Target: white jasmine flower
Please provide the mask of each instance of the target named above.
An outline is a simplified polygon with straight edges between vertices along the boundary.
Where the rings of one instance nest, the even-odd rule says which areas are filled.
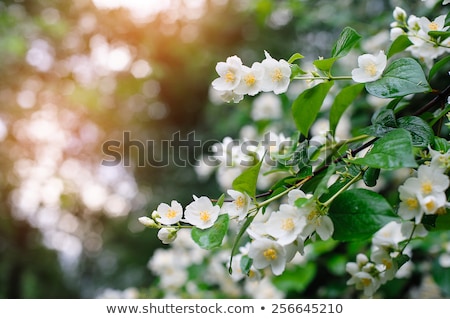
[[[242,66],[242,73],[240,82],[238,86],[233,90],[237,94],[243,94],[241,95],[247,94],[253,96],[260,92],[261,83],[264,73],[264,69],[261,63],[255,62],[250,69],[248,66]]]
[[[372,252],[371,257],[370,259],[374,262],[380,265],[385,269],[381,273],[381,283],[384,283],[394,278],[398,269],[397,264],[391,256],[386,250],[382,249],[379,249]]]
[[[445,15],[441,15],[432,21],[425,17],[421,17],[419,20],[419,25],[422,31],[426,34],[431,31],[445,31],[450,27],[445,27],[445,20],[446,16]]]
[[[443,173],[448,169],[450,168],[450,151],[446,152],[447,153],[442,153],[434,150],[430,148],[429,149],[432,158],[431,160],[430,167],[431,167],[436,170],[440,170]]]
[[[443,5],[449,4],[450,2],[450,0],[444,0],[442,4]]]
[[[282,245],[287,245],[293,243],[301,233],[306,223],[304,216],[302,216],[297,208],[288,204],[281,204],[279,211],[272,213],[267,223],[267,233],[271,236],[277,239],[278,243]]]
[[[194,197],[194,201],[189,204],[186,208],[185,213],[185,218],[187,222],[201,229],[205,229],[211,227],[217,219],[220,211],[220,207],[212,204],[211,200],[207,196],[203,196],[199,198]]]
[[[417,177],[411,177],[406,180],[404,184],[405,186],[415,190],[423,196],[431,195],[437,193],[444,192],[449,186],[449,177],[441,172],[443,171],[433,169],[435,168],[425,165],[420,165],[417,171]]]
[[[159,204],[156,211],[157,213],[156,221],[157,221],[162,224],[167,225],[171,225],[177,223],[181,220],[183,213],[183,209],[181,205],[175,200],[172,200],[170,207],[168,204],[164,203]]]
[[[228,103],[231,102],[237,103],[241,101],[242,100],[244,96],[242,94],[238,94],[232,90],[228,90],[224,91],[221,91],[219,92],[219,96],[223,101]]]
[[[251,116],[254,121],[265,120],[271,120],[278,119],[282,117],[282,109],[281,100],[275,95],[271,93],[262,93],[254,100],[252,105]]]
[[[386,249],[391,248],[395,250],[399,248],[398,244],[408,238],[410,234],[405,236],[402,231],[402,224],[398,222],[392,221],[385,225],[379,230],[375,233],[372,239],[372,244],[378,249]]]
[[[372,82],[378,80],[381,76],[386,66],[387,62],[387,58],[384,51],[380,50],[380,52],[376,55],[368,54],[364,54],[358,57],[358,68],[352,70],[352,78],[355,82],[362,83]]]
[[[306,216],[306,225],[303,230],[302,233],[303,236],[306,237],[310,236],[313,232],[316,232],[322,240],[330,239],[334,231],[334,226],[332,221],[330,217],[326,215],[322,214],[316,208],[312,208]]]
[[[266,59],[262,60],[262,65],[265,70],[261,88],[263,92],[268,92],[272,91],[276,94],[280,94],[286,92],[288,88],[290,81],[291,70],[288,62],[282,59],[278,61],[272,58],[266,50],[265,52]]]
[[[347,281],[347,285],[351,285],[354,284],[356,289],[363,290],[365,296],[370,297],[377,291],[381,284],[379,280],[372,275],[372,273],[376,273],[378,272],[374,264],[368,263],[362,266],[360,264],[352,262],[346,263],[346,270],[352,277]]]
[[[216,66],[216,72],[221,76],[212,82],[212,87],[219,91],[230,91],[235,89],[239,84],[241,80],[242,74],[242,62],[240,58],[236,56],[232,56],[227,58],[226,62],[218,62]]]
[[[233,202],[225,202],[222,207],[222,211],[227,214],[231,217],[238,217],[239,222],[244,219],[248,213],[251,202],[251,197],[246,194],[233,190],[228,190],[227,193],[233,198]]]
[[[423,197],[419,193],[418,195],[418,199],[422,209],[423,209],[424,213],[428,215],[435,214],[439,208],[444,207],[446,203],[446,198],[445,193],[441,192],[442,193],[437,193]]]
[[[253,264],[256,269],[263,269],[270,266],[274,275],[281,275],[285,269],[286,263],[286,252],[283,246],[273,240],[266,238],[255,239],[250,245],[249,250],[249,257],[253,259]]]
[[[177,232],[175,228],[161,228],[158,232],[157,236],[161,241],[164,244],[169,244],[173,242],[176,238],[177,236]]]
[[[423,212],[416,195],[417,192],[415,187],[410,187],[405,183],[399,187],[399,197],[401,201],[399,205],[398,214],[402,219],[406,220],[415,219],[415,223],[418,224],[420,223],[423,215]]]

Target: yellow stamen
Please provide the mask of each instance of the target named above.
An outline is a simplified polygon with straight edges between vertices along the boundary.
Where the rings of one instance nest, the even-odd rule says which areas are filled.
[[[425,205],[428,211],[433,211],[435,208],[435,203],[432,199],[431,201],[428,201]]]
[[[232,71],[228,70],[224,77],[226,82],[230,83],[235,81],[235,75]]]
[[[266,249],[263,253],[264,257],[268,260],[273,260],[277,259],[277,254],[276,250],[272,249],[273,248],[270,248]]]
[[[253,74],[249,74],[244,77],[244,80],[247,86],[252,86],[256,83],[256,79],[254,75]]]
[[[204,222],[206,222],[210,220],[210,213],[207,211],[201,211],[200,214],[200,219]]]
[[[433,188],[432,183],[428,181],[424,182],[423,182],[421,186],[422,190],[423,193],[426,194],[430,194],[432,192]]]
[[[317,210],[313,210],[308,214],[307,219],[308,221],[312,221],[313,219],[317,218],[317,217],[319,214]]]
[[[274,82],[278,82],[282,80],[283,79],[283,75],[280,69],[278,68],[274,70],[272,74],[272,79]]]
[[[409,198],[407,199],[406,200],[406,204],[408,208],[408,209],[412,210],[417,208],[418,207],[418,203],[417,199],[413,198]]]
[[[172,219],[176,217],[177,216],[177,212],[172,209],[169,209],[166,215],[167,218]]]
[[[239,197],[235,200],[235,204],[238,209],[239,209],[243,208],[246,203],[246,200],[241,196],[237,196]]]
[[[435,31],[439,30],[439,25],[435,22],[431,22],[428,26],[431,31]]]
[[[362,278],[361,280],[362,284],[366,287],[370,285],[371,285],[372,281],[371,279],[367,278]]]
[[[295,228],[295,224],[292,219],[293,218],[286,218],[288,219],[284,219],[282,225],[282,229],[287,231],[291,231]]]
[[[375,76],[377,72],[377,70],[376,66],[372,61],[370,64],[366,65],[364,69],[365,69],[365,71],[371,76]]]
[[[385,258],[382,259],[382,264],[385,265],[387,270],[391,269],[392,267],[392,262],[389,260]]]

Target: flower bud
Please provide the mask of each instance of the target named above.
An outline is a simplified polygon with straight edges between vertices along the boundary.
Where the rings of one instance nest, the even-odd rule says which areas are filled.
[[[402,22],[406,21],[407,14],[406,13],[403,9],[399,7],[395,7],[394,11],[393,12],[393,16],[396,21],[398,21]]]
[[[146,216],[142,216],[144,217],[139,217],[138,220],[140,223],[149,228],[156,228],[158,227],[154,220]]]
[[[177,235],[177,230],[174,228],[161,228],[158,233],[157,235],[163,244],[169,244],[173,242],[176,239]]]

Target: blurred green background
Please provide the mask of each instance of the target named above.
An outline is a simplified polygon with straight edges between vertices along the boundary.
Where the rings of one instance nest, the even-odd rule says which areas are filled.
[[[109,140],[122,141],[124,132],[128,132],[133,140],[154,141],[154,148],[146,148],[154,158],[173,158],[179,155],[167,151],[159,141],[168,140],[178,131],[183,138],[193,131],[199,140],[221,140],[225,136],[234,136],[248,119],[250,97],[240,105],[212,105],[209,101],[209,84],[216,76],[214,68],[217,62],[237,53],[247,65],[263,59],[263,50],[268,50],[273,57],[288,59],[293,52],[300,52],[309,60],[328,55],[333,42],[344,27],[349,25],[366,37],[389,31],[393,8],[398,5],[418,15],[432,11],[437,1],[351,0],[153,0],[131,1],[87,0],[67,1],[45,0],[0,1],[0,294],[0,298],[94,298],[108,288],[121,290],[131,287],[147,289],[155,280],[146,265],[154,250],[162,246],[152,230],[145,230],[136,218],[149,214],[160,203],[176,199],[185,205],[193,194],[215,197],[220,192],[214,178],[199,181],[192,167],[137,165],[140,154],[130,146],[131,165],[101,166],[106,157],[101,146]],[[198,155],[190,148],[182,149],[184,158],[195,159]],[[126,155],[128,149],[118,148],[121,154]]]

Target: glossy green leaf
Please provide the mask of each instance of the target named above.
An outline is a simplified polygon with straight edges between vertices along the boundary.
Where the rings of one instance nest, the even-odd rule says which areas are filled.
[[[434,137],[434,133],[432,129],[427,122],[420,118],[415,116],[405,116],[397,119],[398,127],[403,128],[407,130],[411,133],[412,141],[412,145],[418,147],[428,147],[432,142]]]
[[[297,60],[304,58],[304,56],[299,53],[294,53],[289,59],[287,62],[290,64],[291,64]]]
[[[347,55],[351,50],[359,41],[362,37],[355,30],[350,27],[344,28],[339,37],[334,45],[331,53],[331,57],[326,59],[319,59],[314,61],[313,63],[316,68],[323,71],[328,72],[330,71],[333,65],[338,59],[343,57]]]
[[[342,57],[348,54],[354,46],[358,43],[361,38],[361,34],[360,36],[355,30],[350,27],[345,27],[347,28],[344,28],[339,37],[332,50],[332,57]]]
[[[355,241],[368,239],[376,232],[386,224],[391,221],[398,219],[391,206],[383,196],[370,190],[362,189],[352,189],[344,192],[335,198],[331,205],[328,213],[334,224],[334,231],[333,238],[337,240],[346,241]]]
[[[242,273],[248,275],[251,267],[253,263],[253,260],[249,257],[247,255],[243,255],[241,258],[240,262],[240,266]]]
[[[366,90],[372,95],[382,98],[391,98],[402,97],[411,94],[429,92],[431,89],[426,79],[422,68],[418,62],[411,58],[403,58],[393,61],[392,64],[388,66],[379,80],[365,84]]]
[[[401,35],[394,40],[391,45],[388,51],[387,56],[389,58],[396,54],[396,53],[403,52],[405,49],[413,44],[409,39],[409,37],[405,34],[406,35]]]
[[[374,187],[376,184],[380,174],[380,169],[378,168],[374,168],[370,167],[364,172],[363,176],[363,180],[366,186],[370,187]]]
[[[366,165],[373,168],[392,169],[397,169],[407,167],[418,167],[413,154],[413,148],[411,134],[404,129],[400,128],[387,133],[386,135],[376,141],[370,151],[362,158],[357,158],[352,160],[353,163],[361,165]]]
[[[334,135],[337,126],[342,115],[345,111],[347,109],[360,93],[364,87],[364,84],[356,84],[344,88],[338,93],[334,99],[332,106],[331,106],[329,119],[330,125],[330,130]]]
[[[240,229],[234,240],[233,246],[231,250],[231,255],[229,263],[229,266],[228,270],[231,275],[232,273],[232,267],[231,267],[234,255],[238,253],[237,252],[240,246],[239,245],[242,237],[245,233],[247,229],[253,221],[256,216],[256,214],[252,215],[245,219],[244,223]]]
[[[338,58],[337,57],[324,59],[319,59],[314,61],[313,64],[317,69],[327,72],[330,71],[330,70],[334,63]]]
[[[295,123],[298,129],[304,136],[308,136],[308,133],[310,128],[317,116],[325,98],[329,91],[333,85],[333,81],[327,81],[319,84],[302,92],[297,98],[294,102],[292,106],[292,112]]]
[[[446,69],[446,65],[450,62],[450,55],[448,55],[435,63],[432,67],[429,72],[428,78],[431,79],[432,79],[437,72],[441,70],[446,70],[450,69],[447,67]]]
[[[201,248],[210,250],[221,246],[223,239],[228,231],[229,218],[228,214],[221,214],[218,218],[212,227],[205,229],[201,229],[194,227],[191,232],[191,236],[195,243],[197,243]]]
[[[262,163],[262,160],[255,165],[245,170],[233,181],[232,186],[234,190],[244,193],[247,193],[249,196],[254,197],[256,193],[256,185]]]

